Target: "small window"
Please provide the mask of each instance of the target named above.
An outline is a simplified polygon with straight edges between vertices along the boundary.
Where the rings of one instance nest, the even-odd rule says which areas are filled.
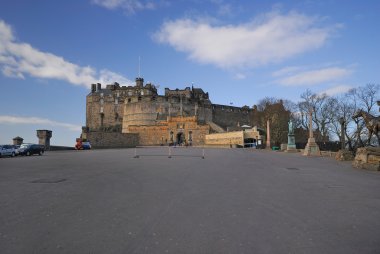
[[[131,98],[128,98],[128,102],[131,102]]]

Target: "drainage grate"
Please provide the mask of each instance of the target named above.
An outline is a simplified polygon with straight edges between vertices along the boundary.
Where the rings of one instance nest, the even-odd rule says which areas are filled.
[[[298,168],[291,167],[289,168],[285,168],[288,170],[301,170]]]
[[[58,183],[66,181],[68,179],[59,178],[61,179],[38,179],[30,182],[33,183]]]

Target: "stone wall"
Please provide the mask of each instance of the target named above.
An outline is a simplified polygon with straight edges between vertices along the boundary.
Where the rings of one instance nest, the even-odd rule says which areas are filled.
[[[130,133],[105,132],[100,131],[94,132],[89,131],[86,135],[87,135],[87,140],[91,142],[92,148],[119,148],[136,147],[139,143],[139,138],[138,134]]]
[[[190,140],[192,145],[200,145],[204,144],[204,138],[209,132],[209,127],[207,124],[203,125],[199,125],[196,117],[170,117],[166,121],[162,121],[156,125],[137,126],[131,125],[127,128],[130,133],[138,133],[139,137],[139,145],[166,145],[179,142],[178,138],[180,135],[184,142],[190,143]]]
[[[212,104],[212,121],[218,125],[225,129],[227,129],[227,127],[232,127],[240,125],[240,126],[244,125],[248,125],[252,126],[252,110],[250,109],[244,109],[244,108],[229,106]]]
[[[205,136],[205,144],[208,145],[220,145],[224,146],[229,145],[239,145],[243,146],[244,144],[244,132],[242,131],[237,131],[237,132],[217,133],[213,134],[209,134]]]

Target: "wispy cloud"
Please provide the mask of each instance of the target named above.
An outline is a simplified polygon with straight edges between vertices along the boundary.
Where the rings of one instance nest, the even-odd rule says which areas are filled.
[[[134,0],[92,0],[93,3],[111,10],[118,9],[122,9],[128,14],[132,14],[138,11],[145,10],[151,10],[156,8],[156,4],[154,1]]]
[[[345,93],[352,89],[354,87],[347,85],[340,85],[333,87],[326,90],[320,93],[321,94],[325,94],[331,96],[339,94]]]
[[[16,41],[14,34],[10,26],[0,19],[0,67],[3,75],[10,77],[24,79],[26,74],[37,78],[48,79],[54,79],[63,80],[72,84],[88,87],[95,82],[116,82],[123,83],[118,80],[109,80],[115,77],[122,78],[125,83],[129,84],[133,83],[119,74],[106,70],[101,70],[100,72],[89,66],[80,66],[70,62],[59,56],[47,52],[43,52],[33,47],[29,44]]]
[[[290,75],[293,75],[303,69],[303,67],[295,66],[288,66],[290,67],[285,67],[272,73],[273,78],[274,77],[278,77]]]
[[[286,86],[309,86],[329,82],[340,80],[348,76],[352,73],[352,70],[350,69],[338,67],[329,67],[331,68],[326,68],[315,70],[302,71],[295,74],[291,72],[292,75],[280,78],[277,82],[281,85]],[[278,76],[279,72],[276,72],[273,74]],[[290,74],[284,71],[282,74]]]
[[[339,25],[322,26],[321,19],[293,12],[286,14],[281,14],[277,12],[271,12],[256,18],[250,22],[238,25],[232,25],[218,26],[207,20],[180,19],[172,21],[165,22],[153,37],[158,42],[168,44],[178,51],[187,53],[189,58],[201,63],[213,64],[221,68],[228,69],[252,67],[260,66],[272,63],[280,62],[284,60],[309,51],[315,50],[323,46]]]
[[[22,117],[18,116],[0,115],[0,124],[13,124],[34,125],[38,125],[49,126],[62,127],[67,129],[71,131],[77,131],[75,132],[81,131],[81,126],[67,123],[63,123],[54,121],[47,119],[36,117]]]

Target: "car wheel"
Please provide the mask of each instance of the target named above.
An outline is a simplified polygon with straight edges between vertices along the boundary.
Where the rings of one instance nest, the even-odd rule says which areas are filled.
[[[14,157],[15,157],[15,153],[13,152],[11,156]]]
[[[26,156],[30,156],[32,154],[29,152],[30,151],[26,152]]]
[[[43,153],[42,151],[39,151],[39,152],[40,157]]]

